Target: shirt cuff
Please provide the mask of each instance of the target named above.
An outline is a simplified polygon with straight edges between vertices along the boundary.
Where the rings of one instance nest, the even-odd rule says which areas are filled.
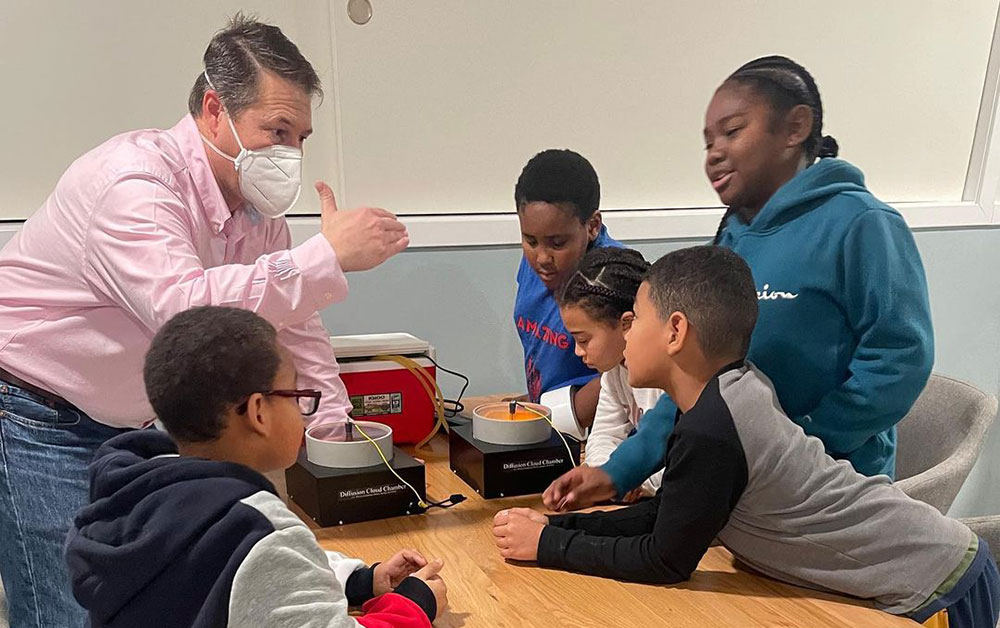
[[[437,611],[436,599],[433,593],[427,584],[422,580],[412,576],[408,576],[395,588],[394,593],[401,595],[417,604],[425,613],[432,623],[435,619]]]
[[[345,585],[345,595],[350,606],[358,606],[363,604],[374,596],[373,585],[374,569],[380,563],[376,563],[371,566],[358,569],[351,573]]]
[[[634,475],[634,471],[630,467],[628,463],[621,460],[622,456],[611,455],[605,463],[597,467],[606,473],[611,479],[616,491],[616,498],[621,499],[632,488],[624,489],[631,481],[630,475]],[[637,486],[644,480],[640,480],[631,486]]]
[[[305,288],[311,296],[317,311],[346,298],[348,291],[348,283],[333,247],[322,234],[316,234],[305,242],[289,251],[292,260],[302,275]]]
[[[537,562],[540,567],[555,568],[561,567],[564,562],[563,558],[572,539],[579,531],[558,527],[559,517],[550,517],[550,523],[543,528],[537,550]],[[557,519],[557,523],[553,523],[553,519]]]

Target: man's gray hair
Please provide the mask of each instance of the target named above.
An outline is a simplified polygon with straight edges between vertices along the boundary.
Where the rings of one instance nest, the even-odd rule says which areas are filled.
[[[210,88],[205,76],[206,72],[226,109],[234,117],[255,102],[258,96],[261,69],[265,69],[300,87],[310,96],[322,96],[322,88],[318,75],[296,46],[275,26],[259,22],[252,16],[237,13],[226,28],[218,32],[211,40],[203,56],[204,72],[198,75],[189,97],[189,112],[195,116],[200,115],[205,92]]]

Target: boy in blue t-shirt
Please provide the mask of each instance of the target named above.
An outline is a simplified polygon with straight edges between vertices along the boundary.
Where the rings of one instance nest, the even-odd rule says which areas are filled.
[[[518,287],[514,307],[514,322],[523,347],[528,399],[549,406],[553,411],[553,420],[560,430],[582,438],[593,420],[600,388],[599,374],[584,364],[576,354],[573,340],[563,324],[555,298],[562,285],[572,276],[584,254],[592,247],[623,246],[608,235],[599,211],[600,184],[593,166],[582,156],[570,150],[550,149],[535,155],[523,169],[515,188],[515,200],[522,237],[523,256],[517,274]]]

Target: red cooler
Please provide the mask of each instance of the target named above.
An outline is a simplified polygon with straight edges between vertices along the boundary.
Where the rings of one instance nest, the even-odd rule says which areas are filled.
[[[428,356],[434,358],[434,349],[426,342],[406,333],[390,333],[331,337],[343,380],[353,406],[353,419],[381,422],[392,427],[394,444],[414,444],[425,438],[435,425],[435,405],[417,375],[396,362],[373,360],[375,355],[399,355],[414,361],[432,380],[436,380],[436,369]]]

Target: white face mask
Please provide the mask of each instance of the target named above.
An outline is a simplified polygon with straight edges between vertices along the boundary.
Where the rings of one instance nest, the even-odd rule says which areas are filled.
[[[202,134],[203,141],[220,156],[234,163],[238,176],[240,190],[244,198],[261,215],[274,219],[281,217],[289,211],[299,196],[301,189],[301,173],[302,151],[293,147],[281,145],[274,145],[258,150],[248,150],[243,146],[227,110],[227,120],[240,149],[239,154],[234,158],[223,152]],[[206,73],[206,82],[214,89]]]

